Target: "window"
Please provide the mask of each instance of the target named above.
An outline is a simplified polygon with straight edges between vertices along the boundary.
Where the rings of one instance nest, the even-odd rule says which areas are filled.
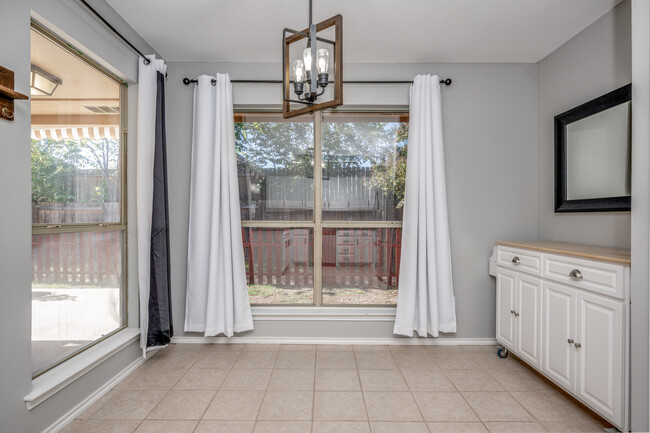
[[[90,345],[122,328],[126,322],[125,301],[126,212],[123,131],[125,127],[125,85],[44,30],[34,24],[31,31],[32,90],[31,94],[32,246],[32,372],[35,377],[62,362]]]
[[[401,243],[401,228],[406,162],[408,119],[406,114],[374,113],[318,113],[285,121],[280,114],[268,113],[236,114],[236,139],[242,231],[249,295],[252,304],[329,306],[334,305],[396,305]]]

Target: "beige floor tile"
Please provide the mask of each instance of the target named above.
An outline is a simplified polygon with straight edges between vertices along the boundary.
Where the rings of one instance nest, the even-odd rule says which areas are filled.
[[[244,349],[245,345],[243,344],[221,343],[215,343],[213,344],[209,344],[201,345],[200,351],[203,353],[208,352],[216,353],[229,352],[240,352]]]
[[[431,433],[488,433],[488,429],[480,422],[430,422],[427,424]]]
[[[311,421],[258,421],[255,426],[254,433],[311,433]]]
[[[173,390],[168,392],[165,396],[151,412],[148,417],[150,419],[164,419],[187,420],[200,419],[214,396],[216,392],[203,390],[199,391],[195,390]]]
[[[463,346],[455,345],[429,345],[424,348],[430,353],[455,353],[464,352]]]
[[[227,390],[265,390],[268,385],[272,371],[270,368],[250,369],[245,368],[243,369],[234,368],[229,372],[220,389]]]
[[[508,369],[486,370],[506,391],[543,391],[549,389],[549,385],[534,373],[525,368],[523,369]]]
[[[604,427],[595,421],[585,421],[583,422],[543,422],[542,424],[549,433],[603,433]]]
[[[399,370],[359,370],[359,376],[363,391],[408,391],[409,389]]]
[[[315,389],[321,391],[360,391],[361,389],[357,370],[339,370],[317,369],[315,375]]]
[[[317,347],[317,352],[324,351],[324,352],[339,351],[353,351],[353,346],[349,344],[333,345],[324,345],[318,344]]]
[[[196,349],[184,344],[183,345],[171,346],[160,350],[149,360],[145,364],[146,368],[154,368],[158,369],[167,368],[190,368],[195,362],[199,358],[200,354]]]
[[[354,352],[350,351],[317,351],[316,366],[317,368],[336,369],[355,369],[357,368],[355,360]]]
[[[163,420],[146,420],[137,428],[136,433],[192,433],[199,421]]]
[[[181,378],[173,388],[177,390],[218,390],[230,370],[227,369],[189,369]]]
[[[273,368],[279,351],[247,351],[244,349],[233,366],[236,368],[259,369],[262,368]]]
[[[546,432],[543,426],[535,422],[485,422],[486,425],[490,433],[542,433]],[[566,431],[562,430],[563,433]]]
[[[411,391],[455,391],[455,388],[445,373],[440,369],[402,369],[401,372]]]
[[[258,420],[312,420],[312,415],[313,391],[274,391],[267,391],[258,415]]]
[[[389,351],[385,352],[362,352],[356,351],[355,355],[357,366],[360,369],[368,370],[371,369],[397,369],[397,365],[392,355]]]
[[[282,345],[276,344],[246,344],[242,352],[279,352]]]
[[[312,369],[308,370],[304,369],[274,369],[271,376],[268,386],[268,390],[298,390],[305,391],[314,389],[314,383],[315,371]]]
[[[456,346],[459,347],[463,350],[469,352],[486,352],[494,354],[498,353],[497,352],[497,346],[493,345],[464,345],[460,346]]]
[[[77,429],[81,426],[82,422],[82,420],[78,419],[74,419],[76,420],[73,420],[64,427],[59,433],[76,433]]]
[[[146,390],[170,390],[187,371],[185,368],[170,368],[160,369],[157,368],[153,369],[143,369],[138,371],[130,382],[125,387],[125,389]]]
[[[201,354],[193,366],[193,368],[230,368],[233,366],[239,355],[239,351],[230,351],[214,352],[210,351]]]
[[[389,347],[390,351],[394,353],[398,352],[409,353],[422,353],[426,352],[426,346],[422,345],[410,345],[407,344],[403,345],[390,345]]]
[[[429,433],[429,430],[424,422],[371,422],[372,433]]]
[[[503,391],[503,389],[485,370],[445,370],[445,372],[458,391]]]
[[[288,369],[292,368],[297,369],[307,369],[314,368],[315,364],[315,356],[316,352],[314,351],[294,352],[284,351],[279,353],[278,357],[275,364],[275,368],[281,368]]]
[[[280,350],[280,352],[314,352],[317,350],[316,345],[312,344],[289,344],[285,345],[281,345]]]
[[[255,425],[255,421],[234,421],[212,420],[201,420],[193,433],[252,433]]]
[[[483,369],[502,369],[521,368],[525,368],[522,364],[513,357],[503,358],[499,358],[496,353],[496,351],[491,352],[479,351],[475,351],[471,352],[467,352]]]
[[[421,411],[423,416],[426,421],[479,421],[477,416],[463,398],[458,392],[414,392],[413,394],[418,406]]]
[[[534,421],[533,417],[508,393],[504,392],[462,392],[462,396],[479,417],[483,421]]]
[[[439,367],[443,369],[477,369],[481,368],[477,362],[475,362],[469,354],[465,352],[449,352],[447,353],[435,353],[431,355]]]
[[[364,396],[368,414],[369,421],[422,421],[422,417],[414,400],[411,392],[364,392]]]
[[[83,420],[79,424],[73,432],[76,433],[133,433],[138,427],[141,421],[139,420]]]
[[[344,421],[364,421],[368,419],[364,402],[364,398],[362,392],[324,392],[316,391],[314,405],[314,420],[321,420]]]
[[[390,346],[384,345],[379,345],[369,344],[367,345],[353,345],[353,351],[356,352],[390,352],[389,347]]]
[[[312,429],[312,433],[371,433],[370,424],[366,421],[314,421]]]
[[[438,367],[434,359],[429,353],[424,350],[420,352],[402,351],[397,351],[393,352],[393,356],[397,364],[400,369],[423,369],[438,368]]]
[[[264,397],[265,391],[226,391],[222,390],[217,392],[215,397],[203,416],[203,419],[232,420],[255,420]]]
[[[108,401],[119,393],[116,389],[112,389],[93,404],[80,415],[76,418],[81,420],[85,419],[89,419],[100,409],[105,405]]]
[[[539,421],[570,421],[574,422],[581,421],[589,421],[590,419],[582,409],[556,391],[550,390],[551,391],[528,392],[511,392],[512,396]]]
[[[91,417],[93,419],[144,419],[165,395],[165,391],[124,390],[120,392],[112,398]]]

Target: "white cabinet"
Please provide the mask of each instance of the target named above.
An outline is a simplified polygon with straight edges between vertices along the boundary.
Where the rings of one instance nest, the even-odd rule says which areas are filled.
[[[586,402],[600,413],[611,419],[620,419],[621,405],[623,386],[623,344],[624,338],[623,315],[623,306],[621,302],[605,298],[601,296],[584,293],[579,293],[577,303],[577,334],[575,343],[577,363],[577,389],[576,393],[580,399]]]
[[[540,315],[541,289],[542,283],[541,279],[500,268],[497,271],[497,340],[506,347],[519,355],[532,365],[539,366],[540,362],[541,338]]]
[[[497,250],[497,290],[496,333],[498,342],[620,429],[626,431],[629,417],[628,389],[629,295],[629,265],[530,250],[499,246]]]
[[[576,291],[571,288],[548,282],[543,282],[543,356],[542,371],[556,383],[570,392],[575,392],[575,353],[574,346],[576,333],[575,328]]]

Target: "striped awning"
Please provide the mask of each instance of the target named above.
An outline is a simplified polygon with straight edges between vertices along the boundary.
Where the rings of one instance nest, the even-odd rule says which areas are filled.
[[[99,139],[103,138],[112,139],[119,139],[119,126],[101,126],[97,127],[81,127],[59,128],[47,128],[43,129],[37,128],[31,130],[31,139],[39,140],[47,138],[55,140],[70,139],[78,140],[82,138],[91,139]]]

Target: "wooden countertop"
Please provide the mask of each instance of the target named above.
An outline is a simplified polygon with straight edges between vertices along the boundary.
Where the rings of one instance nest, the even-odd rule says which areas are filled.
[[[584,258],[627,264],[631,264],[631,257],[630,250],[599,247],[576,244],[557,242],[521,242],[497,241],[498,245],[521,248],[544,252],[561,254]]]

